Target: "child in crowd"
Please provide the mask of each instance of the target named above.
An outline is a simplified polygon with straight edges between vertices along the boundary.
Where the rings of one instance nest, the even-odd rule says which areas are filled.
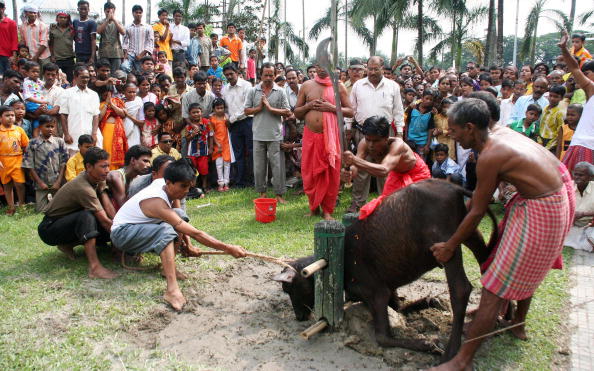
[[[434,123],[433,111],[435,93],[433,89],[426,89],[423,93],[421,102],[411,107],[407,107],[407,121],[405,122],[407,129],[407,140],[415,144],[417,153],[426,161],[430,151],[430,148],[432,133],[435,126]]]
[[[225,81],[224,79],[223,71],[221,66],[219,66],[219,59],[215,56],[214,55],[210,57],[210,67],[207,71],[207,76],[213,76],[217,78]]]
[[[143,145],[151,149],[157,145],[157,135],[160,129],[160,125],[156,117],[156,111],[155,104],[151,102],[146,102],[143,107],[144,115],[144,124],[142,127],[141,139]]]
[[[144,125],[144,121],[140,119],[139,114],[143,107],[143,103],[141,98],[137,96],[137,89],[136,85],[132,83],[129,83],[124,86],[124,91],[126,114],[124,121],[124,125],[129,148],[135,145],[141,144],[141,138],[140,131]]]
[[[24,149],[28,146],[29,140],[24,130],[20,127],[14,125],[15,121],[15,114],[13,107],[0,106],[0,181],[3,185],[5,196],[8,206],[6,213],[8,215],[13,215],[16,211],[13,192],[15,188],[20,207],[23,207],[25,203],[25,176],[21,166]]]
[[[464,99],[469,97],[468,96],[474,91],[474,84],[473,80],[469,77],[462,77],[460,80],[460,88],[461,94],[460,99]]]
[[[21,127],[25,132],[29,138],[34,138],[33,134],[34,132],[32,123],[28,119],[24,118],[26,112],[25,103],[19,100],[12,102],[10,106],[14,109],[15,117],[15,125]]]
[[[515,104],[519,98],[527,94],[527,86],[525,82],[521,80],[516,80],[514,84],[513,91],[512,102]]]
[[[160,104],[155,106],[156,110],[156,117],[159,121],[161,128],[160,133],[168,133],[171,137],[173,141],[172,143],[172,147],[179,151],[181,147],[181,134],[175,132],[174,128],[175,126],[175,122],[172,117],[169,111],[165,107],[164,105]]]
[[[37,113],[48,113],[46,112],[54,107],[49,104],[49,102],[43,94],[44,84],[42,80],[40,80],[40,64],[30,61],[25,64],[24,68],[26,72],[26,76],[23,83],[23,95],[26,105],[25,107],[27,112],[35,112],[39,110]],[[35,130],[38,126],[38,120],[34,120],[33,125],[34,135],[36,134]]]
[[[484,91],[485,90],[489,87],[493,86],[493,84],[491,76],[489,73],[484,73],[480,75],[479,76],[479,80],[480,90]]]
[[[557,141],[556,154],[559,159],[562,160],[565,153],[568,149],[575,130],[582,115],[583,107],[581,104],[572,104],[568,106],[566,116],[564,123],[559,129],[557,137]]]
[[[167,55],[165,51],[159,51],[158,54],[158,61],[155,70],[156,73],[164,73],[168,75],[168,76],[172,76],[172,70],[167,58]]]
[[[193,78],[196,73],[199,72],[199,69],[197,65],[195,64],[190,64],[189,69],[187,75],[187,77],[185,82],[187,86],[193,87],[194,83],[194,79]]]
[[[531,139],[536,141],[538,132],[538,128],[539,120],[542,111],[541,107],[537,104],[530,104],[526,110],[526,114],[525,118],[515,121],[510,124],[510,128],[513,130],[523,134]]]
[[[28,46],[25,44],[19,44],[18,47],[18,53],[17,58],[23,58],[28,60],[32,57],[30,55]]]
[[[443,179],[462,186],[464,182],[460,167],[454,160],[449,157],[449,147],[445,144],[441,143],[436,145],[434,149],[435,161],[432,166],[431,172],[433,178]]]
[[[78,143],[78,147],[79,151],[68,160],[66,164],[65,178],[68,182],[73,179],[85,170],[84,163],[84,156],[89,148],[93,146],[93,139],[91,135],[86,134],[79,136]]]
[[[215,77],[215,79],[214,77],[211,84],[212,88],[211,92],[215,95],[216,98],[223,98],[222,95],[223,82],[222,80]]]
[[[213,113],[210,118],[211,131],[214,133],[214,147],[212,157],[216,164],[218,179],[218,192],[229,191],[229,181],[230,167],[234,160],[230,140],[228,128],[229,122],[227,115],[225,113],[226,105],[224,99],[216,98],[213,103]]]
[[[433,129],[433,137],[437,139],[438,143],[442,144],[446,144],[449,150],[448,154],[449,158],[454,159],[456,158],[455,153],[455,143],[453,139],[448,135],[448,119],[447,112],[450,107],[454,102],[451,98],[446,98],[442,100],[438,113],[434,115],[434,119],[435,129]],[[434,159],[437,155],[434,150]]]
[[[197,170],[201,178],[202,188],[206,193],[208,185],[209,161],[209,157],[212,153],[213,136],[208,119],[202,117],[202,111],[198,103],[192,103],[189,107],[190,123],[186,128],[186,138],[188,145],[188,150],[187,154]]]
[[[510,115],[513,110],[514,104],[512,101],[513,99],[513,92],[514,82],[508,79],[502,80],[500,94],[498,98],[500,102],[500,119],[497,125],[506,126]]]
[[[555,147],[557,143],[556,139],[560,128],[564,122],[564,116],[559,104],[563,98],[566,92],[565,86],[555,85],[550,88],[548,100],[549,104],[544,108],[542,116],[540,120],[540,125],[538,138],[538,142],[554,153],[556,153]]]
[[[403,105],[404,107],[408,107],[415,102],[416,98],[417,98],[415,89],[409,88],[405,88],[404,91]]]
[[[252,85],[255,85],[256,79],[256,50],[254,49],[250,49],[249,52],[249,56],[247,61],[247,65],[246,78]]]
[[[578,33],[573,34],[571,39],[572,43],[571,54],[577,59],[581,68],[585,61],[592,59],[592,55],[589,52],[584,45],[586,39],[584,34]]]
[[[150,87],[150,92],[151,92],[157,97],[158,101],[157,105],[158,104],[159,104],[162,97],[162,93],[160,85],[157,83],[153,83]]]
[[[31,140],[25,151],[22,164],[22,168],[29,170],[30,176],[35,183],[35,187],[36,211],[41,212],[45,211],[54,194],[58,191],[64,181],[64,176],[68,155],[64,140],[61,138],[53,136],[56,125],[55,119],[48,115],[39,115],[39,126],[40,132],[39,136]]]

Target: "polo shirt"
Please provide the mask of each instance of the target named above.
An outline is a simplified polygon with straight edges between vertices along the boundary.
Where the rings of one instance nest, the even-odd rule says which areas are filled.
[[[264,107],[260,112],[254,115],[252,128],[253,134],[253,140],[262,141],[280,141],[283,139],[282,132],[282,117],[273,114]],[[272,89],[267,98],[271,106],[278,109],[290,109],[285,90],[274,83]],[[245,103],[245,108],[255,108],[261,103],[263,91],[260,83],[249,90]]]
[[[49,42],[53,50],[53,56],[58,60],[65,60],[71,58],[75,56],[73,48],[73,43],[74,37],[71,30],[68,26],[63,30],[59,28],[57,24],[51,24],[50,27],[49,37],[50,41]]]
[[[221,39],[220,44],[222,47],[226,47],[231,53],[231,58],[233,62],[239,62],[241,52],[243,44],[240,38],[236,35],[232,38],[226,36]]]
[[[83,210],[88,210],[92,212],[96,212],[104,210],[98,196],[108,188],[104,180],[96,184],[91,184],[85,170],[71,181],[62,186],[53,197],[44,214],[49,217],[59,217]]]
[[[169,153],[166,153],[160,149],[158,145],[151,150],[152,153],[151,162],[157,157],[161,155],[165,155],[170,156],[177,160],[181,159],[181,155],[177,149],[173,148],[171,148]]]

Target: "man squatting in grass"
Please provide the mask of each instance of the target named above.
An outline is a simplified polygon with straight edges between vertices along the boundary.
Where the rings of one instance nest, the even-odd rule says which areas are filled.
[[[116,214],[111,229],[111,239],[115,247],[129,254],[139,254],[147,252],[154,252],[160,255],[164,274],[167,281],[167,288],[163,297],[176,310],[181,310],[186,301],[178,286],[174,257],[175,257],[174,242],[178,237],[178,233],[186,235],[209,247],[224,251],[237,258],[246,256],[246,252],[242,247],[224,243],[202,231],[197,230],[183,219],[185,216],[180,209],[172,209],[172,203],[176,200],[180,200],[186,196],[195,179],[195,170],[185,158],[169,164],[165,170],[164,178],[154,180],[151,185],[143,189],[127,201]],[[188,244],[186,253],[190,256],[200,256],[200,250]]]
[[[518,300],[518,306],[512,323],[518,325],[510,331],[520,339],[526,339],[525,322],[533,294],[562,252],[564,238],[570,228],[575,208],[575,200],[571,178],[565,166],[546,149],[528,138],[507,128],[501,128],[489,133],[490,112],[486,102],[473,98],[469,98],[454,105],[449,112],[449,133],[464,148],[472,148],[480,153],[477,163],[477,184],[470,206],[469,212],[455,233],[448,241],[434,244],[431,248],[436,259],[442,263],[448,262],[457,248],[477,227],[485,213],[495,190],[501,181],[510,182],[517,190],[518,194],[507,203],[505,222],[496,247],[487,261],[481,266],[483,287],[479,306],[467,334],[468,339],[473,339],[490,332],[495,324],[498,313],[508,300]],[[436,368],[440,370],[462,370],[472,365],[472,360],[483,340],[475,340],[463,344],[458,354],[450,361]]]

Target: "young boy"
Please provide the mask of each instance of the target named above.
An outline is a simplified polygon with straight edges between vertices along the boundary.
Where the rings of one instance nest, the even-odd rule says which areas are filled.
[[[549,104],[543,111],[542,117],[540,121],[540,125],[538,142],[554,153],[556,152],[555,147],[557,143],[556,139],[559,129],[564,123],[563,113],[559,105],[559,104],[563,99],[566,92],[565,86],[555,85],[550,88],[548,100]]]
[[[531,139],[536,141],[537,137],[538,129],[538,121],[542,112],[542,110],[538,104],[530,104],[527,108],[524,119],[520,119],[511,123],[509,128],[523,134]]]
[[[209,120],[202,117],[202,111],[198,103],[192,103],[189,107],[190,123],[186,128],[186,138],[188,145],[188,156],[198,171],[202,182],[202,190],[206,192],[208,183],[208,176],[209,157],[212,153],[213,149],[213,133],[210,129]]]
[[[449,148],[446,144],[440,143],[435,146],[434,151],[434,155],[435,161],[432,166],[431,173],[433,178],[445,179],[450,182],[463,186],[464,179],[462,175],[460,166],[453,160],[449,156]]]
[[[589,59],[592,59],[592,55],[589,52],[584,46],[585,40],[585,36],[580,33],[576,33],[572,35],[572,48],[570,51],[573,56],[578,58],[580,69],[583,63]]]
[[[78,141],[78,145],[79,151],[67,161],[66,166],[65,177],[66,181],[70,181],[80,174],[85,169],[83,161],[84,156],[88,149],[93,146],[93,139],[91,135],[84,134],[79,137]]]
[[[195,64],[190,64],[189,67],[186,80],[185,82],[187,86],[193,87],[194,83],[194,79],[193,78],[195,74],[199,71],[199,67]]]
[[[405,112],[406,118],[407,140],[415,144],[417,153],[426,161],[429,154],[432,134],[434,127],[434,120],[432,111],[434,106],[435,91],[430,88],[423,91],[421,102],[414,106],[409,106]]]
[[[246,79],[253,85],[255,85],[256,79],[256,50],[254,49],[250,49],[249,54],[249,56],[247,62],[247,68]]]
[[[224,76],[223,74],[223,70],[219,65],[219,61],[217,57],[215,56],[211,56],[210,59],[210,63],[211,67],[209,68],[207,72],[207,76],[213,76],[224,81],[226,81]]]
[[[26,111],[38,114],[48,114],[46,113],[54,108],[50,105],[43,92],[44,84],[42,80],[40,80],[40,64],[30,61],[25,64],[24,68],[26,71],[27,76],[24,80],[23,85],[23,95],[26,105]],[[34,132],[38,125],[38,120],[34,120],[33,125]]]
[[[25,103],[19,100],[13,101],[9,106],[13,108],[15,116],[15,125],[21,127],[25,132],[29,138],[34,138],[33,134],[34,132],[32,124],[29,120],[24,118],[26,112]]]
[[[500,97],[500,119],[497,125],[506,126],[509,117],[513,109],[514,104],[513,101],[513,92],[514,82],[508,79],[504,79],[501,84]]]
[[[16,210],[14,200],[13,189],[16,189],[17,196],[20,207],[24,206],[25,200],[25,177],[21,166],[24,149],[28,146],[29,140],[24,130],[20,127],[14,125],[15,121],[15,115],[13,107],[0,106],[0,182],[2,183],[8,207],[6,214],[10,216],[14,214]]]
[[[68,154],[63,139],[53,136],[56,126],[55,119],[48,115],[40,115],[39,122],[40,135],[30,141],[23,158],[22,168],[29,170],[30,176],[35,183],[36,205],[36,211],[43,212],[49,204],[53,196],[61,186],[64,180],[64,175],[66,164],[68,160]]]
[[[565,153],[568,149],[575,130],[582,115],[583,107],[581,104],[572,104],[568,106],[565,120],[563,125],[559,129],[557,137],[556,157],[562,160]]]

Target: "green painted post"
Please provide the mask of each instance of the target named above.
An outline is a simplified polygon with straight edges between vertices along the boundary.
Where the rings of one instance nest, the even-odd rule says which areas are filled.
[[[345,228],[343,224],[337,221],[319,221],[314,228],[315,252],[315,260],[324,259],[328,262],[327,267],[319,271],[315,275],[315,314],[318,319],[325,318],[331,329],[336,329],[340,324],[343,318],[344,294],[344,242]]]
[[[348,214],[344,214],[342,221],[342,222],[347,229],[349,227],[358,219],[359,213],[346,213]]]

